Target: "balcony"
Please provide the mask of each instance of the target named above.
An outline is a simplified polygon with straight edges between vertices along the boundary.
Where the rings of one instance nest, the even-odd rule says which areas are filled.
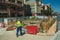
[[[0,13],[0,17],[7,17],[8,14],[6,13]]]
[[[22,2],[18,1],[17,0],[17,4],[21,6],[22,6]]]
[[[21,8],[17,8],[18,11],[23,11],[23,7],[19,7]]]
[[[5,0],[0,0],[0,2],[5,2]]]
[[[12,3],[13,1],[15,4],[15,0],[7,0]]]
[[[6,10],[7,8],[7,6],[3,4],[0,4],[0,10]]]
[[[18,1],[17,2],[16,4],[15,1],[11,0],[12,1],[8,0],[9,1],[4,0],[0,0],[0,4],[5,4],[10,5],[8,4],[13,5],[14,5],[18,7],[18,6],[21,7],[22,7],[22,2]]]

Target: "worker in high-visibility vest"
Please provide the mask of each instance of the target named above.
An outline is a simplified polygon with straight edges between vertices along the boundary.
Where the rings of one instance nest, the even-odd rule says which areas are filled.
[[[18,38],[18,32],[20,31],[21,36],[22,34],[22,28],[23,24],[22,23],[19,19],[16,23],[17,28],[16,32],[17,30],[16,35]]]

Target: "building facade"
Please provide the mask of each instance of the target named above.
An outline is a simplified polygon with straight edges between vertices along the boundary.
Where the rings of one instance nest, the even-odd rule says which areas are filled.
[[[42,5],[38,3],[41,3],[41,0],[24,0],[24,4],[26,4],[30,5],[32,14],[41,13],[40,9],[40,5]]]
[[[0,17],[12,17],[23,16],[24,15],[23,4],[23,0],[0,0]]]

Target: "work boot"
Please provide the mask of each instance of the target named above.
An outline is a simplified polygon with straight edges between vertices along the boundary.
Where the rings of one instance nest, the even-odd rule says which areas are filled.
[[[18,36],[19,35],[15,36],[18,37]]]

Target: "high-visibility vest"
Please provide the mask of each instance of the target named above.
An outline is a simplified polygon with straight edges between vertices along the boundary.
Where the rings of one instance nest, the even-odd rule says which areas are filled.
[[[21,22],[19,21],[18,20],[16,24],[18,28],[19,26],[22,27],[23,26]]]

